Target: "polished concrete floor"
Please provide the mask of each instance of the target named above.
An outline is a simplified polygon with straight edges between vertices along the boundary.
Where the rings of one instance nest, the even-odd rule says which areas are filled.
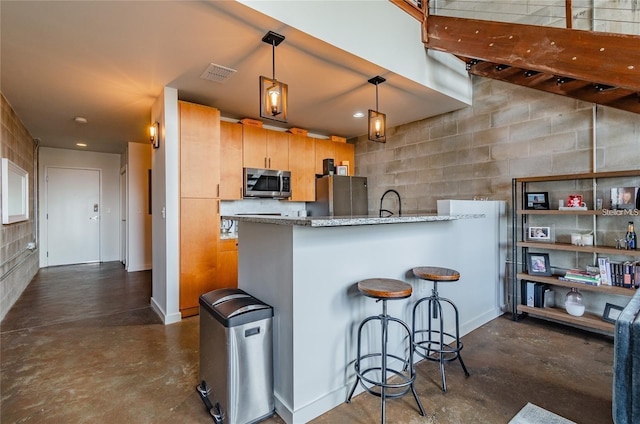
[[[213,423],[195,390],[198,379],[199,317],[193,317],[165,327],[150,308],[150,272],[126,273],[118,262],[42,269],[0,325],[1,400],[0,423]],[[419,416],[412,395],[387,402],[387,423],[507,423],[528,401],[581,424],[611,423],[612,339],[528,318],[515,322],[502,316],[465,336],[463,357],[472,376],[465,378],[458,363],[447,364],[448,393],[444,394],[439,387],[439,371],[436,363],[418,363],[417,390],[426,411],[426,417]],[[379,399],[363,393],[348,404],[342,404],[316,419],[312,423],[379,423]],[[269,424],[282,424],[283,420],[276,416],[265,421]]]

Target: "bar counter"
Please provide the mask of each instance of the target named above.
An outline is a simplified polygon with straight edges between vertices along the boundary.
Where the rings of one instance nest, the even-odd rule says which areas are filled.
[[[500,255],[502,218],[504,214],[504,202],[449,201],[440,214],[382,218],[376,217],[326,217],[222,216],[238,221],[238,287],[274,307],[273,337],[274,343],[274,386],[276,410],[287,424],[307,422],[342,403],[355,379],[353,368],[357,327],[364,317],[381,313],[380,304],[358,293],[357,282],[362,279],[380,277],[404,280],[413,285],[413,294],[409,299],[389,301],[388,312],[410,324],[412,306],[418,299],[431,295],[431,284],[419,281],[410,273],[413,267],[430,265],[454,268],[462,274],[458,282],[438,285],[440,295],[452,299],[460,309],[460,330],[463,335],[500,315],[503,302],[501,275],[504,264]],[[375,345],[379,345],[378,327],[365,336]],[[399,334],[389,331],[390,346],[400,346]],[[450,372],[462,372],[452,365]],[[452,317],[444,316],[448,323],[453,323]]]

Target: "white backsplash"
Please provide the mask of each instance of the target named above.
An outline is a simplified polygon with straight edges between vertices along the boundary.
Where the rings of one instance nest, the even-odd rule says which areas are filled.
[[[255,214],[280,214],[284,216],[298,216],[300,210],[305,210],[306,202],[295,202],[271,199],[245,199],[234,201],[220,201],[220,215]],[[236,232],[236,222],[230,232]]]

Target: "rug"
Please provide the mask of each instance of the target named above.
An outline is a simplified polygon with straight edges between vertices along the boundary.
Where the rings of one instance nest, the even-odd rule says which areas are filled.
[[[527,403],[509,423],[510,424],[576,424],[576,423],[537,406],[531,403]]]

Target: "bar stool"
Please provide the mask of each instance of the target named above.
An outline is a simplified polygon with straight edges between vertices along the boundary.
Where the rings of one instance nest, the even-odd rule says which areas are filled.
[[[366,391],[381,398],[381,422],[385,424],[385,404],[387,398],[394,398],[402,396],[411,390],[419,408],[420,414],[424,417],[425,413],[414,387],[414,383],[416,375],[413,363],[413,351],[411,331],[406,323],[398,318],[392,317],[387,314],[387,300],[404,299],[411,296],[412,288],[408,283],[399,280],[382,278],[375,278],[358,281],[358,290],[364,295],[382,302],[382,314],[365,318],[359,326],[357,340],[357,356],[354,366],[357,378],[346,400],[349,404],[359,381]],[[381,343],[381,351],[362,355],[361,350],[362,332],[364,325],[373,320],[380,321],[382,334]],[[408,357],[402,357],[389,353],[387,349],[389,322],[398,323],[407,335],[402,338],[408,341],[407,345]],[[380,358],[379,362],[365,369],[361,369],[361,362],[370,358]],[[401,371],[389,366],[388,359],[401,361]],[[380,380],[369,374],[379,372]],[[393,383],[388,381],[392,376],[397,382]],[[365,383],[373,386],[369,388]]]
[[[458,359],[466,377],[470,375],[461,357],[462,343],[459,336],[459,317],[458,310],[454,303],[450,300],[439,296],[437,289],[438,282],[454,282],[459,280],[460,276],[458,271],[446,268],[426,266],[413,268],[413,273],[417,278],[434,282],[431,296],[420,299],[414,306],[413,311],[412,324],[413,344],[416,354],[428,360],[440,362],[440,366],[442,382],[442,391],[447,392],[444,363]],[[455,317],[455,334],[444,331],[443,303],[449,304],[453,309]],[[419,307],[424,302],[428,302],[428,317],[425,329],[417,329],[417,315]],[[439,329],[434,329],[436,321],[439,321]]]

